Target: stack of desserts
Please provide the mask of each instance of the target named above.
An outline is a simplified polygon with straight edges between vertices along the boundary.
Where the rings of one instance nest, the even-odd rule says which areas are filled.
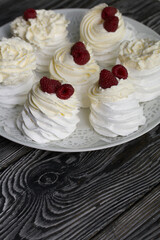
[[[41,10],[27,9],[22,16],[15,19],[10,26],[14,37],[10,39],[3,39],[0,43],[0,105],[9,107],[18,104],[25,104],[17,120],[17,125],[21,132],[34,141],[40,143],[45,143],[63,139],[71,135],[75,130],[80,119],[78,114],[81,107],[90,109],[89,121],[92,127],[98,134],[109,137],[126,136],[136,131],[141,126],[145,124],[146,120],[141,102],[148,101],[160,96],[160,83],[159,78],[160,56],[160,41],[151,41],[147,39],[132,39],[136,37],[133,31],[129,29],[118,9],[109,6],[104,3],[96,6],[88,11],[83,18],[80,24],[80,41],[73,43],[69,42],[67,26],[69,22],[64,15],[55,12],[51,10]],[[35,69],[46,76],[45,72],[49,71],[50,77],[42,77],[40,81],[35,82]]]

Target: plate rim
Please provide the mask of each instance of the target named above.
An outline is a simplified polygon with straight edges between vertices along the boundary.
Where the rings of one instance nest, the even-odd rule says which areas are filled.
[[[95,147],[94,145],[89,147],[83,148],[68,148],[56,146],[53,147],[47,146],[47,144],[42,145],[33,141],[33,142],[26,142],[22,143],[20,140],[16,139],[5,132],[5,130],[4,129],[4,133],[0,131],[0,136],[1,136],[15,143],[17,143],[23,146],[29,147],[31,148],[49,151],[60,152],[81,152],[94,151],[101,150],[113,147],[129,142],[138,138],[148,132],[152,129],[156,127],[160,122],[157,117],[152,123],[153,124],[149,123],[137,136],[132,135],[125,139],[126,138],[119,140],[118,144],[116,140],[116,142],[107,143],[106,141],[106,145],[104,140],[103,143],[103,144],[104,145]],[[155,36],[157,36],[160,40],[160,35],[151,28],[140,22],[127,16],[123,15],[124,20],[127,21],[132,24],[137,24],[149,31],[153,32]],[[65,13],[72,11],[80,12],[84,13],[88,11],[90,9],[86,8],[66,8],[62,9],[49,9],[51,10],[62,13],[67,12]],[[10,26],[11,22],[9,22],[5,24],[1,26],[0,27],[0,32],[7,27]],[[139,131],[137,130],[135,133],[136,133]],[[33,147],[32,144],[32,143],[33,143]]]

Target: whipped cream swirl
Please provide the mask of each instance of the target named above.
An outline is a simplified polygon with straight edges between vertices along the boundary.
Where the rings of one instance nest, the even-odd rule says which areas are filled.
[[[69,99],[65,100],[60,99],[54,94],[50,94],[43,92],[40,88],[40,84],[36,82],[33,87],[28,96],[28,98],[25,104],[21,114],[17,120],[17,125],[20,130],[26,135],[34,141],[40,143],[46,143],[52,141],[63,139],[67,137],[76,129],[76,125],[79,121],[78,112],[79,112],[77,100],[75,93]]]
[[[128,70],[129,76],[131,81],[134,85],[135,86],[136,96],[139,101],[142,102],[148,101],[154,99],[159,96],[160,96],[160,83],[159,79],[160,73],[160,41],[151,40],[147,39],[138,39],[140,40],[125,41],[121,44],[120,49],[119,58],[118,56],[118,61],[125,66]]]
[[[112,86],[111,88],[105,89],[99,88],[97,82],[89,91],[89,97],[91,101],[91,106],[90,108],[91,112],[89,118],[92,126],[96,132],[102,135],[109,137],[115,137],[119,135],[126,136],[132,133],[137,130],[139,126],[145,124],[146,119],[143,114],[143,110],[139,103],[135,98],[133,85],[127,80],[119,80],[118,86]]]
[[[119,56],[119,60],[127,67],[132,68],[138,70],[152,69],[156,67],[156,66],[160,66],[160,41],[151,40],[147,39],[138,39],[140,40],[125,41],[121,44],[120,49]]]
[[[82,107],[89,107],[88,89],[98,80],[99,76],[100,69],[93,57],[93,54],[91,48],[87,45],[86,44],[86,48],[89,52],[90,56],[90,60],[84,65],[79,65],[75,63],[73,57],[70,53],[70,51],[72,44],[70,44],[56,51],[50,63],[49,69],[51,77],[52,78],[66,82],[71,84],[74,86],[79,102],[79,106]]]
[[[36,60],[33,48],[30,44],[21,39],[17,37],[8,39],[4,38],[0,42],[0,105],[3,107],[13,107],[16,105],[23,105],[26,99],[27,95],[36,79],[36,77],[33,71],[36,67]]]
[[[18,83],[23,81],[27,76],[31,76],[33,71],[36,67],[36,60],[33,48],[29,43],[27,43],[23,40],[17,37],[8,39],[7,38],[3,38],[0,42],[0,84],[3,85],[15,85]]]
[[[14,36],[17,36],[25,40],[34,45],[37,51],[36,50],[37,58],[37,70],[42,71],[48,71],[48,67],[50,59],[54,53],[56,49],[61,47],[68,43],[69,41],[67,37],[68,33],[67,28],[69,21],[66,20],[64,15],[57,13],[52,10],[47,10],[41,9],[43,10],[36,10],[37,16],[36,18],[32,19],[28,19],[28,21],[24,20],[25,19],[21,16],[17,18],[12,22],[11,27]]]
[[[130,39],[134,37],[133,31],[132,31],[127,27],[126,27],[123,19],[121,13],[120,13],[117,8],[117,13],[114,15],[118,17],[119,21],[118,26],[118,29],[114,32],[109,32],[104,29],[103,25],[104,21],[101,17],[101,13],[104,8],[108,6],[108,5],[104,3],[96,6],[88,11],[88,12],[83,18],[80,25],[80,36],[81,40],[85,42],[90,44],[90,45],[93,50],[94,56],[97,61],[101,67],[109,67],[114,65],[116,61],[117,55],[118,57],[119,47],[120,43],[125,39]]]

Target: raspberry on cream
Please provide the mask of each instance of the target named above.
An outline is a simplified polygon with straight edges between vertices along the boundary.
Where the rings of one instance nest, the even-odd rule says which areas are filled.
[[[79,112],[78,103],[77,99],[72,86],[66,89],[66,84],[60,84],[57,88],[57,83],[48,78],[44,79],[43,77],[43,81],[38,82],[34,84],[30,92],[29,93],[28,98],[20,115],[17,120],[17,125],[24,135],[28,136],[29,138],[38,143],[46,143],[51,141],[55,141],[63,139],[71,135],[76,128],[76,126],[79,121],[78,112]],[[53,85],[56,85],[56,90],[51,93],[47,93],[52,89]],[[63,91],[61,90],[63,85]],[[66,98],[64,100],[64,94]],[[45,90],[43,89],[45,85]]]
[[[57,89],[61,86],[61,83],[59,81],[52,79],[50,79],[44,76],[45,77],[41,78],[40,83],[40,87],[43,92],[52,93],[56,93]]]
[[[90,55],[84,44],[82,42],[78,42],[74,44],[71,48],[71,54],[73,57],[74,62],[79,65],[85,65],[90,59]]]
[[[117,16],[110,16],[104,21],[103,25],[104,29],[108,32],[116,32],[116,31],[118,28],[119,20]]]
[[[77,50],[77,45],[69,44],[66,46],[56,51],[50,63],[49,69],[51,77],[51,78],[62,81],[66,83],[72,84],[75,89],[79,103],[80,108],[81,107],[89,107],[90,102],[89,101],[88,94],[88,90],[90,86],[98,80],[100,69],[93,57],[93,54],[91,48],[87,45],[86,45],[82,47],[82,43],[78,44],[78,48]],[[86,55],[83,54],[87,51],[89,55],[89,60],[88,57],[86,62]],[[75,63],[75,57],[77,61]]]
[[[117,9],[114,7],[106,7],[104,8],[103,9],[101,14],[101,18],[104,20],[106,20],[108,17],[113,16],[117,13]]]
[[[128,71],[127,70],[123,65],[119,64],[115,65],[112,69],[112,72],[114,76],[120,79],[127,79],[128,75]]]
[[[43,10],[35,10],[36,12],[36,17],[32,18],[28,17],[29,13],[31,12],[27,13],[27,17],[21,16],[15,19],[11,24],[11,29],[14,36],[17,36],[23,39],[32,44],[35,48],[37,60],[37,71],[43,72],[44,71],[48,71],[48,68],[49,62],[52,56],[57,48],[60,48],[68,43],[69,41],[67,37],[68,34],[67,27],[69,23],[65,18],[65,16],[61,14],[57,13],[52,10],[47,10],[41,9]]]
[[[100,87],[103,89],[109,88],[113,86],[118,84],[118,80],[116,78],[113,74],[113,73],[108,70],[104,69],[100,72],[99,84],[99,88]]]
[[[89,118],[91,124],[95,131],[101,135],[109,137],[126,136],[132,133],[137,130],[141,125],[145,124],[146,119],[143,114],[143,108],[140,106],[138,101],[136,100],[134,92],[135,90],[133,86],[128,79],[119,79],[115,77],[112,73],[105,69],[103,69],[100,75],[99,82],[95,83],[89,90],[89,96],[91,103],[90,110],[91,110]],[[116,79],[118,81],[114,84]],[[103,84],[100,83],[103,82]]]
[[[116,62],[119,50],[119,46],[121,42],[125,39],[129,39],[133,38],[133,33],[125,24],[122,16],[118,9],[114,8],[113,9],[106,4],[102,3],[92,8],[88,12],[83,18],[80,25],[80,39],[86,43],[90,44],[91,48],[92,48],[95,59],[101,67],[109,68],[113,66]]]
[[[30,8],[26,10],[25,9],[23,16],[23,18],[27,21],[29,20],[27,19],[32,19],[37,17],[37,14],[35,9]]]
[[[35,80],[35,75],[33,71],[36,69],[36,59],[33,48],[30,44],[21,39],[17,37],[14,37],[9,39],[3,38],[0,42],[0,105],[8,107],[13,107],[18,104],[18,105],[22,105],[25,101],[27,95],[33,84]]]
[[[160,96],[160,83],[159,79],[160,71],[160,41],[145,39],[136,39],[138,40],[126,41],[125,41],[121,44],[118,59],[118,61],[126,67],[127,67],[130,81],[131,81],[135,88],[136,94],[137,99],[141,102],[149,101],[156,98],[156,97]]]

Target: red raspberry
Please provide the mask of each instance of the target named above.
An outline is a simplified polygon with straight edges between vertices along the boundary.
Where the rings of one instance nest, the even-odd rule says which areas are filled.
[[[101,15],[102,19],[106,20],[109,16],[113,16],[117,13],[117,9],[114,7],[105,7],[102,11]]]
[[[77,49],[75,49],[72,54],[73,58],[75,63],[79,65],[85,65],[90,59],[90,55],[88,51],[81,48]]]
[[[122,79],[127,79],[128,75],[128,71],[127,70],[123,65],[119,64],[115,65],[112,69],[112,72],[117,78]]]
[[[57,97],[64,100],[68,99],[72,96],[74,92],[74,87],[73,89],[72,85],[68,84],[64,84],[62,85],[57,89],[56,93]]]
[[[27,22],[28,19],[32,19],[36,18],[37,14],[35,10],[35,9],[30,8],[26,10],[25,11],[23,15],[24,18]]]
[[[81,48],[82,49],[86,50],[86,48],[84,44],[85,43],[78,41],[80,42],[77,42],[72,46],[71,51],[71,55],[75,54],[74,53],[74,50],[77,49]]]
[[[56,93],[57,89],[61,86],[61,83],[59,81],[52,79],[46,78],[48,77],[43,77],[40,81],[41,90],[44,92],[51,93]]]
[[[114,85],[117,85],[118,83],[118,82],[114,75],[109,71],[105,69],[103,69],[100,73],[99,86],[104,89],[109,88]]]
[[[119,21],[118,17],[114,16],[110,16],[104,21],[103,25],[106,31],[107,30],[109,32],[115,32],[117,30]]]

